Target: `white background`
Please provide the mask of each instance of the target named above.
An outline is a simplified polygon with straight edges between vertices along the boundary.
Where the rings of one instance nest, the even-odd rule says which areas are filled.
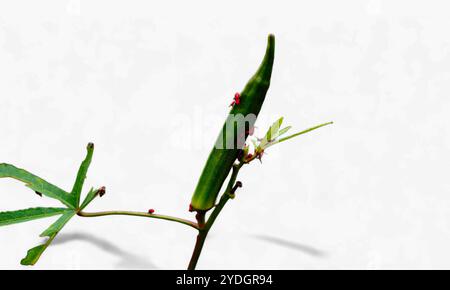
[[[234,93],[241,90],[261,61],[268,33],[276,34],[276,56],[271,87],[259,119],[259,127],[264,128],[278,116],[285,116],[285,123],[299,130],[333,119],[335,124],[273,148],[262,162],[244,168],[239,178],[244,186],[227,206],[211,232],[198,266],[202,269],[305,269],[450,268],[450,196],[449,165],[450,21],[447,1],[200,1],[72,1],[1,1],[0,9],[0,162],[8,162],[27,169],[66,189],[70,189],[89,140],[96,143],[96,150],[85,187],[106,185],[107,195],[91,204],[89,211],[124,209],[145,211],[152,207],[159,212],[193,219],[187,208],[199,175],[227,112]],[[188,227],[163,221],[128,217],[106,217],[91,219],[75,217],[44,254],[36,268],[90,269],[105,268],[184,269],[189,260],[196,232]],[[26,268],[19,265],[27,250],[42,241],[38,236],[55,218],[0,228],[0,268]],[[0,183],[0,210],[11,210],[36,206],[60,206],[54,200],[37,196],[19,182],[3,179]]]

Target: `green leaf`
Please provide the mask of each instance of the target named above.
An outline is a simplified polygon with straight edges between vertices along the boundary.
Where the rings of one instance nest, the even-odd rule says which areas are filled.
[[[82,206],[81,204],[80,208],[82,211],[90,202],[94,200],[98,193],[98,190],[96,190],[93,188],[91,188],[86,197],[82,203]]]
[[[278,132],[277,136],[273,137],[276,138],[277,138],[281,136],[286,133],[290,128],[291,130],[291,126],[288,126],[282,129]]]
[[[271,136],[271,138],[272,138],[270,142],[266,142],[262,145],[264,146],[259,146],[263,149],[265,149],[277,143],[277,138],[278,138],[287,132],[291,127],[292,126],[288,126],[278,131],[275,135]]]
[[[279,128],[280,128],[283,121],[283,117],[281,117],[281,118],[274,122],[266,134],[265,139],[270,142],[278,132]]]
[[[78,207],[79,205],[80,197],[88,169],[91,163],[94,149],[94,144],[90,142],[87,146],[87,154],[84,160],[81,164],[78,172],[77,177],[72,190],[71,193],[74,196],[75,200],[75,206]]]
[[[266,147],[267,144],[273,141],[274,137],[275,139],[277,135],[280,127],[283,121],[283,117],[281,117],[281,118],[274,122],[271,126],[267,132],[265,136],[261,141],[260,145],[262,148]]]
[[[51,243],[56,236],[70,219],[77,213],[73,210],[66,210],[64,214],[55,222],[39,236],[43,237],[45,236],[49,237],[45,243],[41,245],[35,247],[27,251],[26,257],[21,260],[21,265],[35,265],[43,253]]]
[[[317,129],[328,125],[333,124],[333,122],[326,122],[328,123],[321,124],[310,128],[300,132],[294,134],[283,138],[281,138],[278,140],[269,145],[272,145],[286,141],[290,139],[298,136],[309,132]]]
[[[67,210],[63,215],[40,235],[42,237],[50,237],[53,235],[58,233],[65,225],[76,213],[75,211],[71,210]]]
[[[44,218],[64,213],[68,209],[64,208],[44,208],[40,207],[38,208],[32,208],[21,210],[14,211],[0,212],[0,226],[10,225],[12,224],[25,222],[37,219]]]
[[[50,244],[53,240],[56,235],[56,234],[51,237],[43,244],[35,247],[27,251],[27,253],[26,257],[22,259],[20,263],[23,265],[30,266],[35,265],[39,259],[42,254]]]
[[[27,171],[23,169],[21,169],[9,164],[1,163],[0,166],[0,178],[3,178],[7,177],[16,179],[25,183],[27,187],[28,187],[34,191],[51,198],[57,199],[65,205],[71,208],[74,208],[75,201],[74,197],[65,191],[39,177],[34,175]]]

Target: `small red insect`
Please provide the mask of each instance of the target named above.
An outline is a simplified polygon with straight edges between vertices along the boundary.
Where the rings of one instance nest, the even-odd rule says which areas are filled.
[[[231,102],[230,106],[239,105],[240,103],[240,95],[239,93],[235,93],[234,99],[232,103]]]
[[[150,214],[152,214],[156,211],[153,209],[149,209],[148,212]]]

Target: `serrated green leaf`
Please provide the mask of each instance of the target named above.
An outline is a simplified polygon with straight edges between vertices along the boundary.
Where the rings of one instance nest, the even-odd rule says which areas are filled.
[[[32,208],[14,211],[0,212],[0,226],[10,225],[13,224],[25,222],[37,219],[44,218],[60,214],[62,214],[67,211],[67,208],[44,208],[40,207],[38,208]]]
[[[76,213],[74,210],[67,209],[61,217],[48,228],[39,236],[44,237],[49,237],[47,241],[43,244],[35,247],[27,251],[26,257],[21,260],[21,265],[35,265],[43,253],[51,243],[56,236],[62,229],[66,224]]]
[[[26,185],[28,187],[34,191],[51,198],[57,199],[65,205],[71,208],[75,208],[75,201],[74,197],[65,191],[37,176],[23,169],[21,169],[9,164],[1,163],[0,166],[0,178],[8,177],[24,182]]]
[[[89,203],[94,200],[97,195],[98,190],[91,188],[81,205],[80,208],[82,211]]]
[[[26,257],[21,260],[21,264],[26,266],[30,266],[35,265],[41,256],[42,254],[47,248],[53,240],[56,235],[56,234],[51,237],[43,244],[35,247],[27,251],[27,253]]]
[[[310,128],[294,134],[283,138],[281,138],[278,140],[277,140],[271,144],[270,143],[270,147],[272,145],[286,141],[290,139],[298,136],[309,132],[317,129],[328,125],[333,124],[333,122],[326,122],[328,123],[321,124]]]
[[[63,215],[40,235],[42,237],[50,237],[53,235],[58,233],[65,225],[76,213],[75,211],[71,210],[67,210]]]
[[[81,164],[78,172],[77,177],[72,190],[71,193],[74,196],[75,200],[75,206],[78,207],[79,205],[80,197],[88,169],[91,163],[94,149],[94,144],[90,142],[87,146],[87,154],[84,160]]]

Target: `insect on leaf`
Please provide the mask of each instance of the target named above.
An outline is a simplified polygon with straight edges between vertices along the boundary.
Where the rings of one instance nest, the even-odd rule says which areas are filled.
[[[0,212],[0,226],[10,225],[13,224],[25,222],[37,219],[44,218],[60,214],[62,214],[67,211],[67,208],[44,208],[40,207],[38,208],[32,208],[14,211]]]
[[[23,169],[21,169],[9,164],[1,163],[0,166],[0,178],[9,177],[23,182],[31,189],[36,192],[51,198],[57,199],[65,205],[73,209],[75,200],[70,194],[54,185],[49,183],[43,179]]]

